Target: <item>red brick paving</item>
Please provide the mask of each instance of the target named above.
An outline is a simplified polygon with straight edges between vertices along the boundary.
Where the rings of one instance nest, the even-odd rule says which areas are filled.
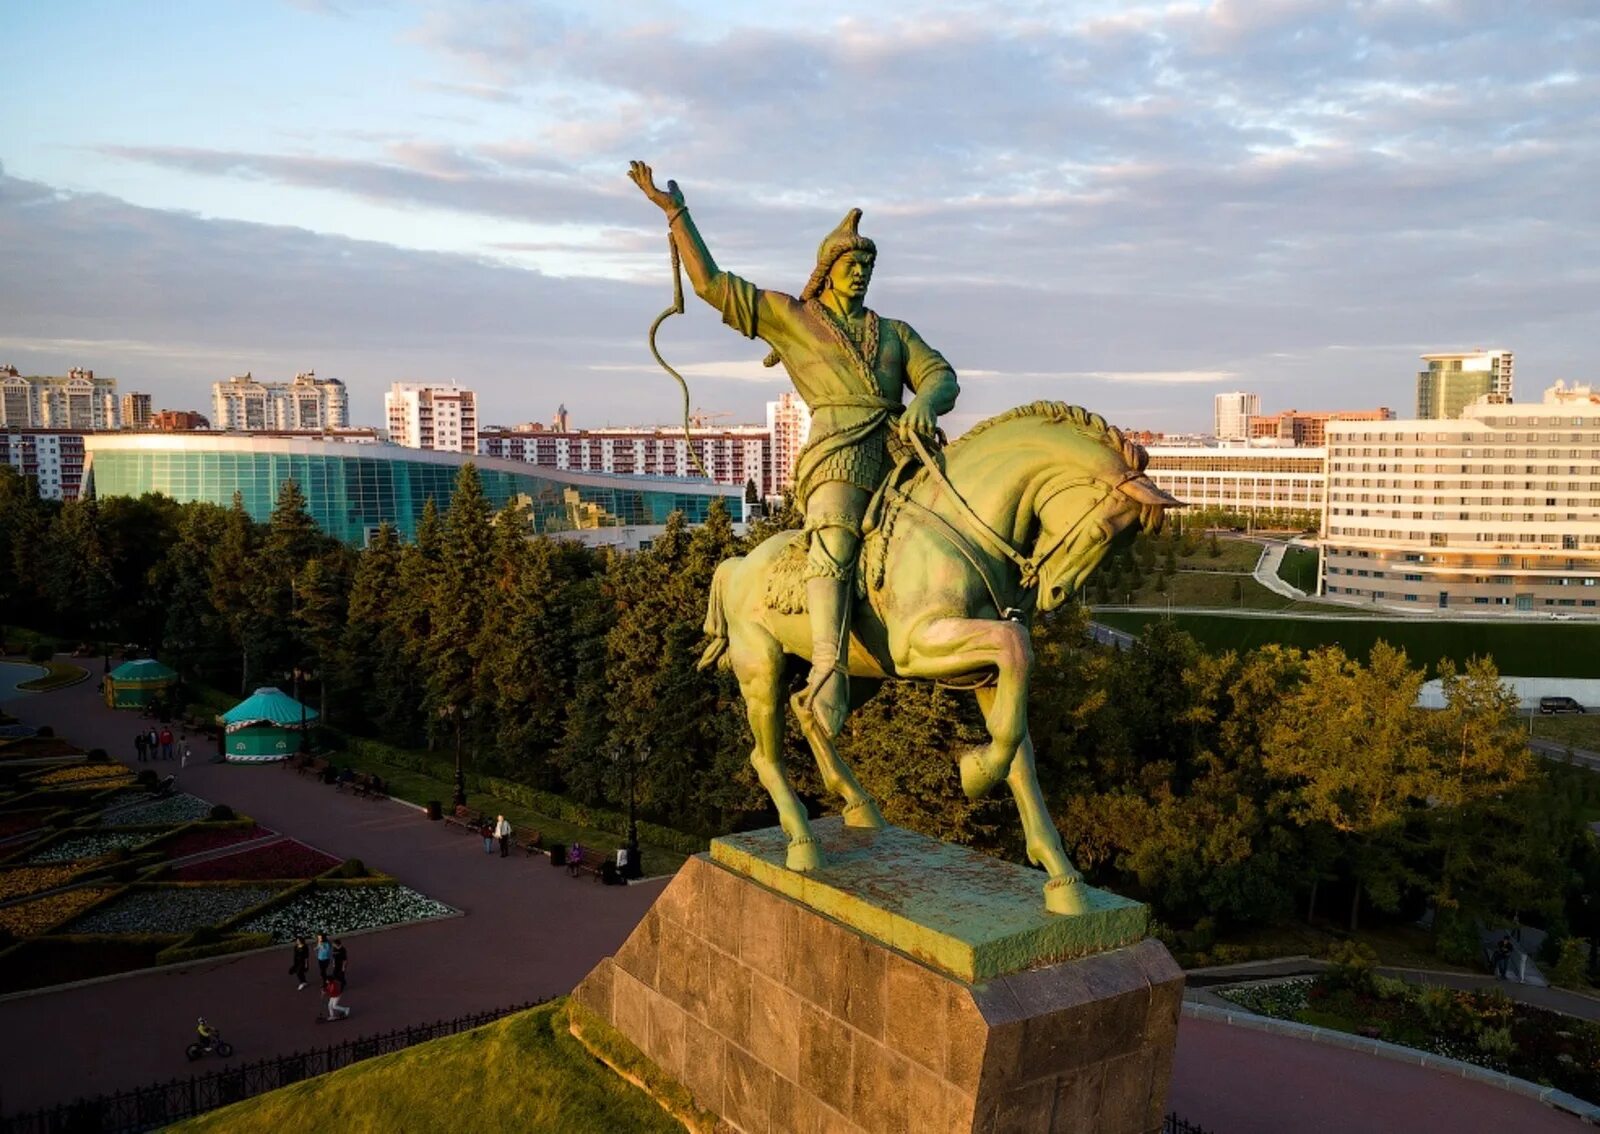
[[[201,1013],[222,1029],[244,1060],[280,1054],[346,1037],[567,992],[603,956],[615,951],[660,891],[660,884],[608,888],[568,877],[541,858],[485,856],[479,839],[427,822],[410,807],[355,798],[274,765],[253,767],[190,762],[180,786],[204,798],[228,804],[277,830],[342,857],[355,857],[466,913],[463,917],[349,937],[352,1027],[334,1030],[312,1022],[320,1001],[312,987],[297,993],[287,973],[288,948],[0,1002],[0,1035],[7,1037],[0,1069],[0,1105],[6,1113],[217,1067],[216,1061],[191,1066],[181,1054]],[[1422,1067],[1187,1017],[1181,1023],[1169,1109],[1217,1134],[1356,1134],[1439,1130],[1457,1134],[1575,1134],[1587,1125],[1532,1100]],[[30,723],[51,723],[86,746],[100,745],[132,764],[126,749],[140,717],[105,709],[92,683],[8,703],[7,711]]]

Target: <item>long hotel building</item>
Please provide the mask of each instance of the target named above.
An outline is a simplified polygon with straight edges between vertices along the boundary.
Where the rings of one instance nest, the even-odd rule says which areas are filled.
[[[1183,500],[1192,511],[1215,511],[1250,516],[1288,518],[1292,516],[1315,517],[1323,509],[1325,449],[1281,446],[1181,446],[1157,444],[1146,448],[1149,458],[1147,473],[1159,486]]]
[[[714,483],[742,488],[753,482],[760,497],[774,496],[770,433],[759,426],[738,426],[720,429],[694,429],[689,440],[679,431],[668,429],[620,429],[573,431],[483,429],[478,436],[477,454],[561,470],[601,472],[611,474],[699,478],[701,474],[691,455],[691,445]]]
[[[1539,403],[1503,403],[1492,393],[1464,409],[1458,419],[1327,423],[1327,500],[1323,526],[1321,592],[1332,598],[1381,605],[1449,610],[1600,613],[1600,397],[1588,387],[1555,385]]]

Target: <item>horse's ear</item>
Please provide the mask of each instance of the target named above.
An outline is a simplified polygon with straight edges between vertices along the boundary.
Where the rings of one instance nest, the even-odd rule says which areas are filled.
[[[1146,476],[1138,476],[1122,482],[1119,488],[1127,496],[1145,506],[1159,506],[1165,508],[1184,508],[1186,504],[1162,489]]]

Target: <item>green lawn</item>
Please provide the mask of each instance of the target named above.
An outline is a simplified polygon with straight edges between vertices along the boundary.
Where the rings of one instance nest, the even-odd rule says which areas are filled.
[[[1544,715],[1534,712],[1532,722],[1532,735],[1543,739],[1577,748],[1600,752],[1600,713],[1594,712],[1584,715]]]
[[[1309,594],[1315,593],[1317,589],[1319,554],[1317,549],[1291,546],[1286,549],[1277,573],[1280,578],[1291,585]]]
[[[284,1131],[339,1131],[343,1134],[386,1134],[394,1130],[516,1131],[534,1134],[612,1134],[621,1130],[643,1134],[681,1134],[684,1128],[644,1093],[595,1060],[588,1050],[568,1033],[564,1002],[555,1002],[467,1032],[352,1065],[340,1071],[292,1085],[167,1128],[185,1134],[279,1134]],[[352,996],[353,1021],[325,1027],[324,1041],[333,1042],[361,1035],[360,999]]]
[[[468,805],[472,808],[506,816],[515,828],[519,839],[537,829],[545,843],[558,842],[569,845],[574,841],[596,850],[608,851],[625,843],[625,832],[607,831],[561,821],[509,800],[487,793],[468,789]],[[447,808],[454,791],[453,780],[388,763],[375,756],[364,754],[357,757],[335,753],[330,757],[337,766],[348,762],[360,772],[375,772],[385,780],[389,795],[421,806],[434,799],[443,801]],[[641,840],[641,858],[645,872],[651,876],[674,873],[685,861],[685,855]]]
[[[17,689],[30,692],[44,692],[75,684],[87,678],[89,673],[79,665],[52,660],[40,663],[30,663],[44,665],[50,671],[44,676],[20,683]]]
[[[1262,545],[1252,541],[1219,537],[1218,544],[1221,554],[1214,558],[1209,554],[1207,541],[1203,540],[1193,554],[1178,556],[1177,563],[1180,571],[1225,571],[1249,573],[1253,570],[1263,550]],[[1160,557],[1156,560],[1159,567]]]
[[[1447,656],[1461,662],[1474,655],[1492,655],[1502,675],[1600,678],[1600,626],[1567,624],[1464,622],[1322,620],[1234,617],[1223,614],[1177,614],[1171,617],[1209,650],[1245,650],[1273,642],[1309,649],[1336,644],[1352,655],[1364,659],[1378,639],[1405,649],[1412,663],[1432,666]],[[1167,616],[1157,612],[1108,611],[1094,614],[1097,621],[1136,634],[1153,620]]]

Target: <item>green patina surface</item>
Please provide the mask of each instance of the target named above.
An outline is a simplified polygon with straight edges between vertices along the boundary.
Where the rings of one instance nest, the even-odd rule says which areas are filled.
[[[827,863],[819,869],[799,874],[784,867],[788,838],[779,826],[712,840],[711,859],[856,930],[969,983],[1136,943],[1148,932],[1148,907],[1106,891],[1089,888],[1089,911],[1067,917],[1046,912],[1039,900],[1042,873],[896,827],[872,830],[845,827],[837,817],[815,821],[811,829],[824,848]]]

